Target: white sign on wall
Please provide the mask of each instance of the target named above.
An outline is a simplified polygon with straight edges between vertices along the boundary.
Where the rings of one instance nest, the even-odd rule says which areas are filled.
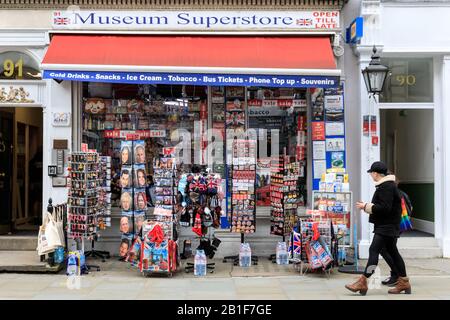
[[[68,112],[59,112],[55,113],[52,113],[52,122],[53,126],[70,126],[70,122],[71,114]]]
[[[340,29],[340,12],[328,10],[304,11],[79,11],[69,11],[53,11],[52,25],[53,29],[80,29],[103,30],[202,30],[265,30],[269,29],[284,30],[303,30],[307,29],[322,30]]]

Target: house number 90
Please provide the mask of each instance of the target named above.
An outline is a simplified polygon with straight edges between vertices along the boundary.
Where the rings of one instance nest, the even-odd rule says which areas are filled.
[[[413,75],[398,75],[397,74],[396,79],[400,84],[400,86],[404,86],[405,84],[409,86],[411,86],[415,84],[416,82],[416,77]]]

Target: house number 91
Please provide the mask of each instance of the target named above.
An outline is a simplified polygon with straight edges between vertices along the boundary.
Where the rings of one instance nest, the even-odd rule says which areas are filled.
[[[15,64],[14,61],[10,59],[6,59],[5,61],[4,59],[3,65],[4,75],[9,78],[10,76],[11,78],[14,74],[15,68],[19,69],[18,70],[18,75],[16,75],[20,78],[22,78],[23,74],[23,60],[21,59],[19,59]]]
[[[416,81],[416,77],[413,75],[397,75],[396,78],[396,82],[397,80],[400,84],[400,86],[404,86],[405,84],[409,86],[415,85]]]

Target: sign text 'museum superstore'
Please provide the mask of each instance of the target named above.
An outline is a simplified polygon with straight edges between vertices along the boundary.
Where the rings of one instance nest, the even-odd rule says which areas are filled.
[[[139,29],[172,30],[176,29],[180,30],[205,29],[211,30],[270,29],[300,30],[305,29],[339,29],[339,11],[318,10],[318,11],[243,11],[130,11],[54,11],[52,24],[54,29]]]

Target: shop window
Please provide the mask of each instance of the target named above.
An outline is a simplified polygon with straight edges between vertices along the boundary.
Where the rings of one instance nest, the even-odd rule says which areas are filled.
[[[40,71],[38,62],[28,55],[24,53],[15,51],[8,51],[6,52],[0,53],[0,79],[17,80],[41,80],[42,76]]]
[[[380,96],[380,102],[391,103],[403,102],[404,103],[422,103],[433,102],[433,62],[432,58],[382,58],[382,64],[388,66],[391,72],[386,81],[383,93]]]

